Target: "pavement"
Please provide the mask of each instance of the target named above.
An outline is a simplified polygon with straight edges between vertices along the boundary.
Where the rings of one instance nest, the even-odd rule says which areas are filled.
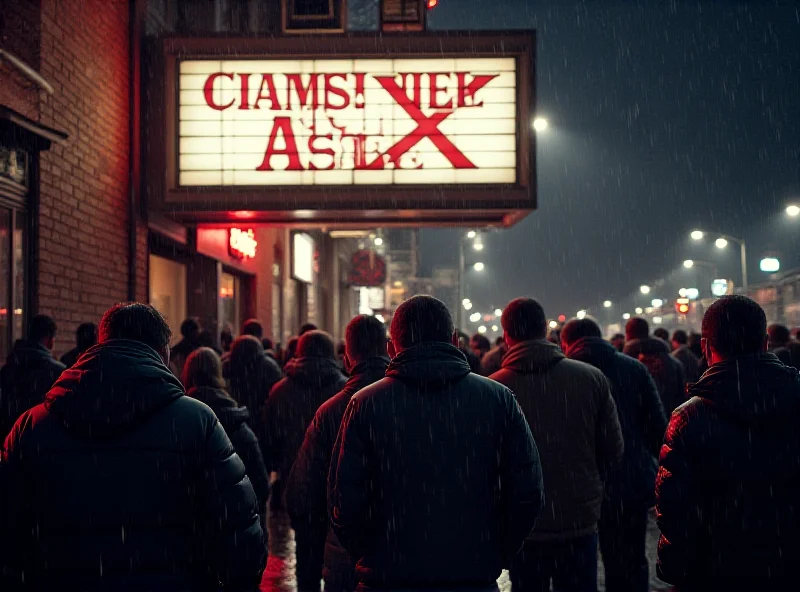
[[[269,558],[266,570],[262,581],[261,592],[297,592],[295,573],[295,548],[294,535],[291,529],[288,517],[282,513],[270,514],[268,522],[269,534]],[[672,590],[669,585],[657,579],[655,575],[655,568],[658,533],[653,514],[651,513],[646,542],[648,558],[650,562],[650,586],[651,592],[659,592]],[[508,572],[504,571],[498,581],[500,592],[511,592],[511,584],[508,576]],[[598,573],[598,592],[605,592],[604,577],[601,558]]]

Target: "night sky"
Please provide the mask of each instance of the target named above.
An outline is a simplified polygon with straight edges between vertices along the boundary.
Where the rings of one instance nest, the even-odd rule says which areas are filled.
[[[800,204],[800,2],[636,2],[548,2],[536,0],[443,0],[431,14],[431,29],[537,29],[538,113],[550,119],[550,130],[538,140],[538,179],[539,209],[513,228],[490,233],[485,239],[484,273],[469,272],[468,293],[480,311],[523,294],[540,299],[551,317],[587,308],[594,311],[607,298],[626,308],[638,286],[668,276],[680,283],[681,262],[688,257],[717,262],[723,275],[739,282],[738,249],[716,250],[711,242],[691,243],[687,234],[696,225],[744,237],[748,242],[750,284],[768,279],[757,264],[767,249],[779,252],[783,269],[800,266],[800,218],[789,222],[782,210],[794,197]],[[423,272],[429,273],[435,265],[456,265],[458,232],[451,230],[425,230],[422,239]],[[669,287],[665,298],[677,297]]]

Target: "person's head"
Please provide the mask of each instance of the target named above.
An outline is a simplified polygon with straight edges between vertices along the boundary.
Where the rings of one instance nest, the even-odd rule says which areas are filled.
[[[39,344],[50,350],[54,349],[55,338],[57,331],[57,326],[54,320],[49,315],[35,315],[30,320],[28,327],[28,341]]]
[[[225,389],[225,382],[222,375],[222,367],[221,360],[214,350],[208,347],[200,347],[191,353],[186,360],[181,377],[184,388],[188,391],[193,388],[211,388],[221,390]]]
[[[90,322],[79,325],[76,331],[76,346],[81,351],[85,351],[96,344],[98,339],[98,327],[93,323]]]
[[[573,318],[565,324],[561,330],[560,336],[562,351],[567,352],[569,347],[581,339],[586,338],[595,338],[602,339],[602,332],[595,320],[588,317],[581,319]]]
[[[633,317],[626,323],[625,332],[626,341],[631,341],[641,339],[645,339],[649,337],[649,324],[644,318],[638,317]]]
[[[269,351],[274,350],[274,346],[273,341],[269,338],[265,337],[261,339],[262,345],[265,351]]]
[[[283,359],[283,363],[284,365],[296,357],[297,345],[299,341],[299,337],[291,337],[287,343],[285,352],[285,356]]]
[[[232,328],[230,324],[226,323],[223,327],[220,336],[220,344],[224,352],[229,352],[234,339]]]
[[[198,319],[194,318],[186,318],[181,324],[180,330],[182,337],[190,341],[195,342],[198,338],[201,331],[201,326]]]
[[[253,336],[259,339],[263,338],[263,326],[259,319],[251,318],[244,322],[242,327],[241,334]]]
[[[467,350],[469,348],[469,344],[470,340],[469,335],[459,329],[456,334],[457,334],[458,347],[463,350]]]
[[[331,359],[335,359],[335,348],[333,338],[326,332],[317,330],[313,330],[303,334],[299,339],[297,346],[296,354],[296,358],[313,357]]]
[[[470,342],[470,346],[474,353],[480,357],[486,354],[491,348],[491,343],[488,338],[478,332],[471,337]]]
[[[246,405],[246,394],[263,387],[263,380],[266,368],[266,355],[260,340],[252,335],[242,335],[232,342],[227,368],[227,376],[230,380],[231,392],[232,397],[241,405]]]
[[[165,364],[169,365],[169,344],[171,336],[169,325],[159,312],[149,304],[134,302],[118,304],[106,311],[100,322],[98,339],[101,344],[112,340],[123,339],[135,341],[145,344],[157,352]]]
[[[503,328],[505,340],[509,347],[525,341],[542,340],[547,337],[547,321],[543,307],[535,300],[531,298],[518,298],[513,300],[504,308],[501,318],[501,324]]]
[[[658,327],[660,328],[655,329],[653,333],[654,337],[655,337],[669,343],[670,339],[668,330],[662,327]]]
[[[304,323],[300,328],[299,334],[298,337],[300,337],[306,333],[312,331],[313,331],[318,329],[316,325],[312,323]]]
[[[673,332],[672,339],[672,344],[675,349],[688,345],[688,335],[686,331],[680,329]]]
[[[416,295],[403,302],[394,313],[390,328],[389,354],[393,357],[404,350],[418,345],[432,343],[452,343],[454,336],[454,326],[451,314],[446,305],[441,301],[429,295]]]
[[[214,337],[211,331],[203,329],[198,335],[196,342],[199,347],[203,347],[214,348]]]
[[[500,347],[505,345],[505,340],[503,336],[500,336],[496,338],[494,343],[495,347]]]
[[[766,350],[767,346],[766,316],[762,308],[755,301],[740,295],[732,295],[719,298],[705,312],[702,323],[702,350],[710,366],[731,357],[757,354]]]
[[[791,340],[790,330],[785,325],[779,324],[772,324],[767,328],[767,332],[769,339],[769,348],[772,349],[787,346]]]
[[[344,368],[349,371],[357,364],[371,358],[385,356],[386,352],[386,329],[384,323],[371,315],[358,315],[349,322],[345,331]]]
[[[617,351],[622,352],[624,348],[625,342],[625,335],[621,333],[617,333],[611,337],[610,342],[615,348]]]

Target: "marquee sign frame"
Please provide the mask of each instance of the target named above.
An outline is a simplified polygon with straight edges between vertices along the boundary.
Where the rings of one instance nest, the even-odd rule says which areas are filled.
[[[269,222],[292,226],[337,228],[403,225],[462,225],[510,226],[536,208],[536,140],[531,125],[535,112],[535,35],[534,31],[482,32],[455,32],[398,34],[354,34],[310,39],[292,37],[264,39],[196,38],[166,38],[163,45],[164,110],[151,105],[151,137],[164,137],[163,145],[154,140],[149,163],[151,170],[164,170],[164,177],[151,185],[150,203],[179,221],[200,223]],[[463,183],[308,185],[180,185],[180,62],[195,60],[320,60],[328,58],[346,60],[511,58],[515,60],[515,181],[510,183]]]

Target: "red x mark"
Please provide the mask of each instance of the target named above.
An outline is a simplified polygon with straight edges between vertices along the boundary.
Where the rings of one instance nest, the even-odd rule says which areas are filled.
[[[417,126],[413,131],[392,146],[366,167],[370,169],[384,169],[386,163],[392,163],[397,166],[400,158],[424,138],[428,138],[450,162],[455,168],[462,169],[478,168],[437,128],[439,124],[452,114],[453,110],[436,112],[430,116],[425,116],[421,109],[415,105],[393,77],[383,76],[375,76],[375,78],[394,100],[413,119]]]

